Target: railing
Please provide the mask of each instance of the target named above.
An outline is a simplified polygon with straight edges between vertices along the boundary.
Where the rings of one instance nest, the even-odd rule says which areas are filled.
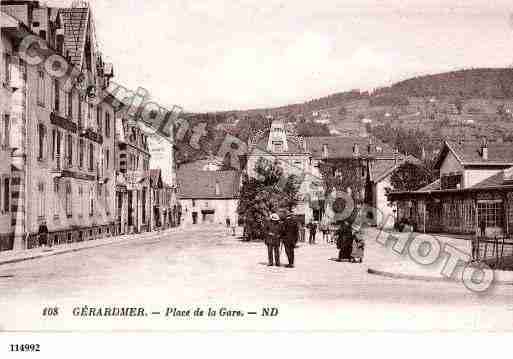
[[[499,267],[505,264],[506,259],[513,260],[513,237],[502,236],[493,238],[475,237],[472,241],[472,259],[476,261],[483,261],[494,267]]]

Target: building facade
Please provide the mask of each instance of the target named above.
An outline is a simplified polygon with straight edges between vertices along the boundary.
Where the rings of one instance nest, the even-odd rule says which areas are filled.
[[[179,169],[177,173],[178,185],[178,196],[181,207],[182,223],[190,225],[207,224],[224,224],[229,220],[230,224],[235,225],[238,223],[238,216],[237,211],[241,181],[241,173],[238,171],[220,171],[213,167],[208,170],[201,170]]]
[[[150,154],[148,144],[148,138],[145,132],[143,132],[137,122],[129,118],[122,109],[117,108],[116,115],[116,126],[117,152],[118,170],[116,188],[116,225],[120,233],[136,233],[145,232],[151,230],[151,212],[152,208],[151,199],[151,180],[149,175],[150,163]]]
[[[8,231],[13,237],[13,249],[30,248],[38,245],[38,234],[45,225],[48,229],[50,245],[99,238],[113,233],[114,228],[115,144],[113,126],[114,113],[111,105],[98,100],[106,89],[112,76],[108,64],[104,63],[95,41],[94,18],[90,7],[52,8],[41,5],[36,1],[3,1],[1,8],[7,26],[2,25],[2,44],[3,78],[4,84],[11,92],[9,103],[3,113],[3,118],[10,140],[8,151],[11,172],[9,180],[10,200],[10,227]],[[27,36],[37,34],[41,46],[48,49],[43,60],[39,63],[29,65],[23,55],[18,52],[20,44]],[[57,59],[65,67],[74,70],[65,74],[48,71],[48,58]]]
[[[513,226],[513,143],[483,143],[471,142],[460,143],[450,142],[445,142],[437,162],[437,167],[440,171],[440,178],[425,187],[413,192],[400,192],[390,193],[389,199],[397,204],[397,220],[409,223],[418,231],[425,232],[439,232],[461,234],[476,234],[488,237],[511,235]]]

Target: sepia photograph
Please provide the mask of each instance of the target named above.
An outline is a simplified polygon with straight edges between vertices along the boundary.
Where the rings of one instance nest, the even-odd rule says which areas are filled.
[[[177,333],[181,332],[384,333],[508,333],[513,331],[513,5],[510,1],[372,0],[197,0],[1,0],[0,98],[0,333]],[[1,349],[8,354],[44,351],[40,343],[12,341]]]

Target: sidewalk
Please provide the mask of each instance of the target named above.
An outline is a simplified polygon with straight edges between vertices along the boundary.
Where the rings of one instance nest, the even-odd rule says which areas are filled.
[[[128,234],[100,239],[73,243],[44,248],[36,248],[28,250],[8,251],[0,252],[0,265],[10,264],[47,257],[99,247],[136,240],[158,237],[184,229],[180,227],[176,227],[160,231],[147,232],[139,234]]]
[[[379,235],[382,241],[388,234],[403,239],[409,238],[410,233],[400,233],[396,232],[384,233],[374,228],[367,229],[365,247],[364,264],[366,265],[368,273],[391,278],[426,281],[453,282],[461,282],[464,263],[460,263],[457,267],[452,276],[448,277],[442,274],[443,269],[447,262],[448,254],[443,254],[432,265],[423,265],[415,262],[410,256],[408,252],[409,245],[406,245],[404,253],[400,254],[396,253],[393,249],[394,241],[388,240],[386,246],[377,241]],[[416,236],[431,236],[437,239],[441,245],[442,253],[445,253],[444,247],[448,245],[460,252],[464,253],[470,257],[471,253],[471,242],[462,237],[458,238],[451,237],[443,234],[427,234],[415,233]],[[494,270],[494,283],[498,284],[513,285],[513,271],[506,271]]]

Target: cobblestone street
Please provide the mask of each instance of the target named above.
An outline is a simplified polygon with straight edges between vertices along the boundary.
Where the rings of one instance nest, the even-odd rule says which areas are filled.
[[[267,267],[265,246],[260,243],[245,243],[227,234],[225,227],[212,226],[208,227],[189,227],[173,232],[55,256],[0,266],[0,326],[5,330],[196,330],[215,329],[252,330],[256,328],[283,330],[511,330],[513,326],[512,286],[498,286],[482,296],[468,291],[461,283],[423,282],[379,277],[367,273],[368,263],[359,264],[339,263],[332,260],[337,254],[336,247],[323,243],[311,246],[302,242],[296,252],[296,269]],[[97,318],[72,316],[73,308],[83,306],[144,306],[149,315],[143,318]],[[182,309],[227,308],[246,312],[243,318],[165,318],[164,313],[168,307]],[[263,307],[277,307],[280,314],[275,318],[264,318],[260,315]],[[59,307],[59,316],[52,318],[41,315],[45,307]],[[251,311],[259,312],[256,316],[247,315]],[[287,263],[282,250],[282,264]],[[375,250],[371,244],[367,250]]]

